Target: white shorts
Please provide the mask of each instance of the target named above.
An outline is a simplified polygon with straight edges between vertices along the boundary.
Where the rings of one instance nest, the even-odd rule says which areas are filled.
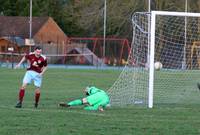
[[[27,71],[23,79],[23,84],[31,84],[32,81],[34,81],[34,85],[37,87],[41,87],[42,81],[42,76],[38,75],[40,74],[34,71],[30,70],[28,71]]]

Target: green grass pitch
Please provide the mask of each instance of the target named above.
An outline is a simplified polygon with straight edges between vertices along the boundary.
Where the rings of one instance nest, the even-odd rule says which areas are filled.
[[[84,110],[80,107],[70,109],[57,107],[57,104],[61,101],[66,101],[69,99],[74,99],[79,97],[83,97],[82,90],[86,85],[94,85],[103,89],[106,89],[110,87],[119,75],[120,71],[102,70],[87,70],[55,69],[48,69],[44,77],[41,96],[40,104],[38,109],[34,109],[33,105],[34,101],[34,88],[32,85],[27,88],[23,106],[23,108],[19,109],[14,108],[17,100],[18,92],[25,70],[16,70],[1,68],[0,69],[0,135],[200,135],[200,105],[194,104],[178,106],[156,106],[152,109],[136,106],[129,106],[121,108],[112,107],[104,112],[89,112]]]

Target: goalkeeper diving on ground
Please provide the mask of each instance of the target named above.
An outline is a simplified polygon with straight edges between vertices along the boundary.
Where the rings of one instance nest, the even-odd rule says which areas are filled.
[[[104,111],[105,107],[109,105],[110,101],[108,94],[103,90],[100,89],[93,86],[91,87],[86,87],[84,90],[85,95],[86,93],[86,97],[81,99],[77,99],[69,102],[68,103],[62,102],[59,103],[59,106],[64,107],[70,107],[75,106],[82,105],[86,106],[83,108],[86,110],[95,110]]]

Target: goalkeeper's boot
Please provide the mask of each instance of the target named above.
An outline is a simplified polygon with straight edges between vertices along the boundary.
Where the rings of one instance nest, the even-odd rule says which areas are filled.
[[[61,107],[70,107],[70,105],[69,105],[64,102],[60,102],[59,105]]]
[[[38,107],[38,103],[35,103],[34,106],[36,109]]]
[[[20,102],[18,102],[15,107],[18,108],[22,108],[22,103]]]
[[[200,91],[200,83],[197,83],[197,86]]]

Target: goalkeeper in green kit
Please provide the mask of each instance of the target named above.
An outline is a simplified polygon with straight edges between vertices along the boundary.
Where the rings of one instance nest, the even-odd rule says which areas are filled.
[[[63,102],[59,103],[59,106],[64,107],[68,107],[80,105],[85,105],[84,109],[87,110],[95,110],[104,111],[104,110],[109,103],[110,102],[108,94],[104,91],[93,86],[91,87],[87,87],[84,89],[84,93],[88,96],[82,99],[77,99],[72,101],[68,103]]]

